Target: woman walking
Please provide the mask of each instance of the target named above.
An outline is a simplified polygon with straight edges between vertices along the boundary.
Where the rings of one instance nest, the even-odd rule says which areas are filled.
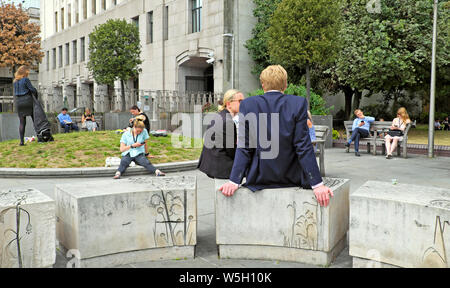
[[[29,68],[26,66],[20,66],[15,75],[14,84],[14,93],[16,100],[17,110],[20,122],[19,128],[20,142],[20,146],[24,146],[24,138],[26,123],[26,117],[30,115],[34,122],[33,111],[33,97],[37,97],[37,90],[33,86],[28,78],[29,74]]]
[[[392,155],[395,150],[397,146],[398,142],[403,140],[403,133],[407,126],[411,121],[408,114],[406,108],[402,107],[397,110],[397,117],[392,122],[389,133],[385,137],[386,155],[386,159],[391,159]]]

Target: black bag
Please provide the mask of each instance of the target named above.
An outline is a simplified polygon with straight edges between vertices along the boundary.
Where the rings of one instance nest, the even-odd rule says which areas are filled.
[[[51,131],[51,126],[49,122],[42,106],[37,97],[33,97],[33,111],[34,121],[33,121],[35,131],[37,134],[38,142],[50,142],[55,140],[52,136]]]
[[[400,130],[390,130],[386,133],[392,137],[401,137],[403,136],[403,132]]]

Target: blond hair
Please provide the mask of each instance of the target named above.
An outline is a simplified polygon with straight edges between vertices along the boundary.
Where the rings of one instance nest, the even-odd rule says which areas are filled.
[[[29,70],[28,66],[20,66],[14,76],[16,76],[15,77],[14,81],[18,81],[29,76]]]
[[[400,114],[401,118],[404,123],[407,123],[409,119],[410,122],[410,118],[405,107],[402,107],[398,109],[397,114]]]
[[[265,91],[276,90],[280,91],[284,91],[286,89],[288,76],[286,70],[280,65],[273,65],[269,66],[261,72],[260,77],[260,81],[263,86]]]
[[[138,128],[144,129],[145,127],[145,122],[144,124],[145,116],[141,115],[138,116],[134,118],[136,119],[133,122],[133,127]]]
[[[219,105],[218,110],[221,111],[225,110],[228,103],[234,100],[234,96],[237,94],[242,93],[238,90],[234,89],[230,89],[225,93],[223,98],[222,103],[223,104]]]

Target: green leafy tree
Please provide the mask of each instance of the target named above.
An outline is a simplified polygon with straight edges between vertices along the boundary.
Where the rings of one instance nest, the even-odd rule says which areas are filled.
[[[339,48],[337,33],[339,29],[340,16],[339,5],[340,0],[333,1],[325,0],[283,0],[278,6],[270,22],[270,26],[267,31],[268,35],[268,45],[270,58],[275,62],[279,63],[287,67],[296,67],[301,69],[306,68],[306,91],[308,103],[310,102],[311,81],[310,72],[311,67],[315,65],[324,65],[332,62]]]
[[[90,35],[90,42],[89,47],[90,57],[88,65],[89,70],[92,71],[95,81],[101,84],[113,85],[114,81],[120,80],[121,84],[122,111],[126,110],[124,82],[132,78],[137,77],[141,70],[139,66],[142,62],[140,56],[141,52],[141,48],[138,29],[135,24],[129,23],[124,19],[111,19],[105,23],[95,27],[94,31]]]
[[[310,110],[313,115],[329,115],[330,111],[335,108],[334,106],[326,108],[326,101],[319,95],[311,91],[311,102],[310,106],[311,106]],[[299,85],[289,84],[287,88],[284,92],[285,94],[292,95],[300,96],[306,98],[306,94],[307,95],[305,86]],[[264,91],[262,89],[258,89],[249,93],[249,97],[263,95]]]
[[[373,10],[367,7],[367,0],[345,0],[341,9],[342,19],[343,19],[339,36],[342,45],[336,63],[336,71],[339,81],[359,91],[368,90],[372,93],[387,91],[392,96],[385,99],[394,101],[393,109],[395,110],[400,91],[406,90],[413,91],[429,89],[433,18],[433,1],[427,0],[378,0],[380,10]],[[439,28],[437,59],[438,71],[448,71],[450,50],[449,34],[450,30],[448,2],[441,2],[439,9]],[[355,99],[356,107],[359,106],[360,93]]]
[[[257,20],[257,22],[252,30],[253,37],[246,42],[245,46],[248,50],[255,64],[252,70],[252,73],[259,76],[263,69],[264,69],[271,64],[267,45],[268,35],[267,31],[270,26],[270,20],[276,9],[281,0],[253,0],[255,7],[253,11],[253,15]]]

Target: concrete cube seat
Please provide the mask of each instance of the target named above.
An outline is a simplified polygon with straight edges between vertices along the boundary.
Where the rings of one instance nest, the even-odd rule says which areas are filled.
[[[350,255],[354,257],[353,267],[403,267],[407,268],[430,267],[449,267],[450,247],[450,189],[404,184],[393,184],[388,182],[368,181],[350,196],[350,223],[349,246]]]
[[[47,268],[53,266],[56,258],[55,223],[55,201],[39,191],[34,189],[10,190],[0,191],[0,268]]]
[[[324,178],[324,182],[334,191],[334,197],[327,208],[319,207],[312,190],[306,190],[294,187],[290,188],[270,189],[259,191],[254,193],[246,188],[241,188],[231,197],[225,197],[220,191],[216,191],[216,238],[221,258],[276,260],[307,263],[317,265],[329,265],[346,245],[346,235],[349,223],[349,193],[350,181],[345,179]]]
[[[57,237],[61,245],[73,255],[79,259],[79,267],[109,267],[133,263],[157,260],[166,260],[182,258],[193,258],[196,241],[197,208],[196,201],[196,177],[167,177],[161,178],[146,177],[117,180],[102,180],[84,184],[56,185],[57,219]]]

